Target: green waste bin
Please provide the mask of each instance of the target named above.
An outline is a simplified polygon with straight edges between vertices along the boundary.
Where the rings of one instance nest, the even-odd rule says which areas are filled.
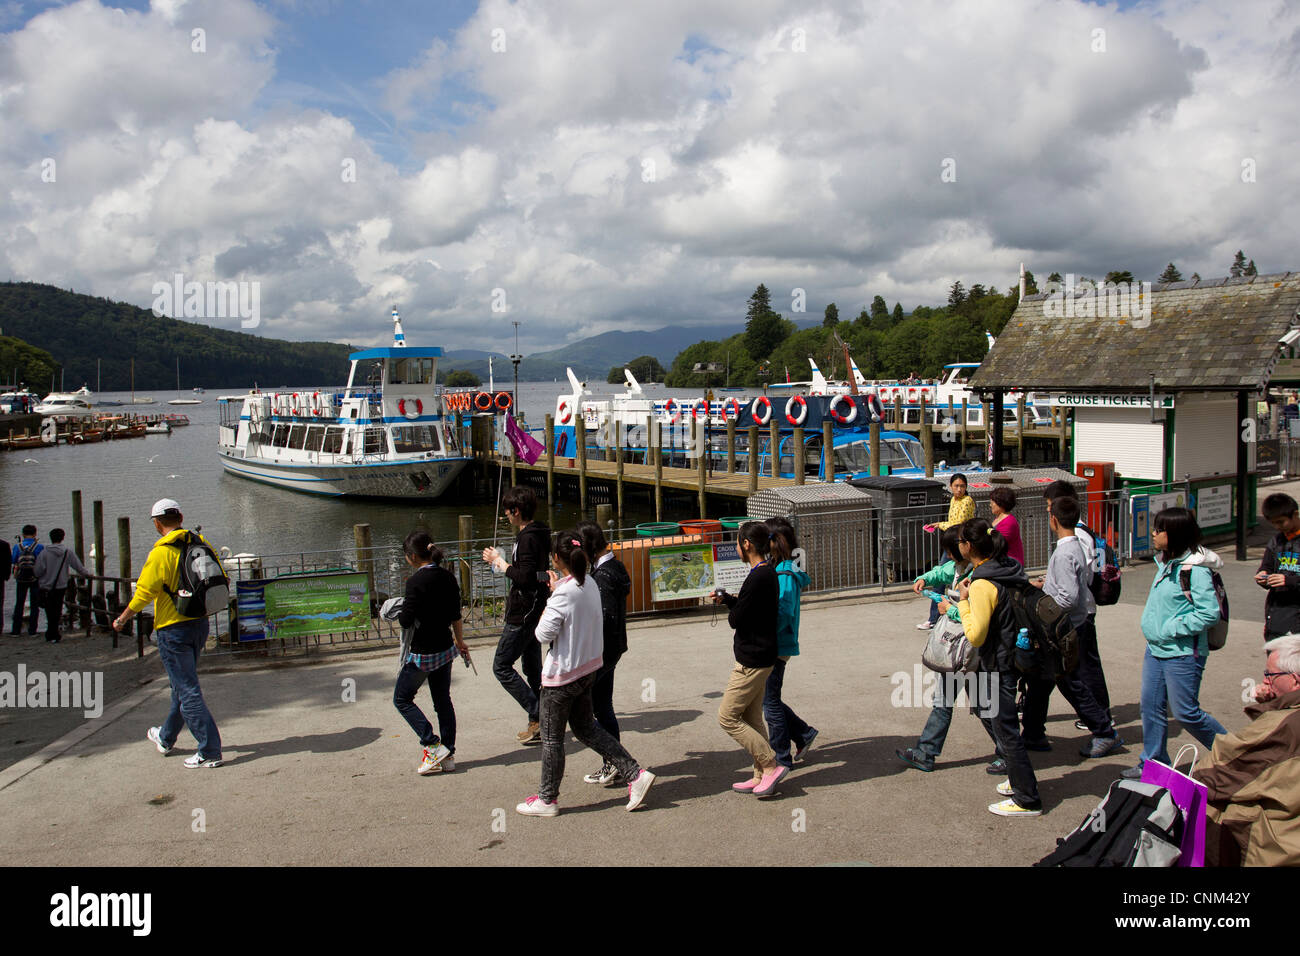
[[[635,529],[637,536],[646,537],[676,536],[682,534],[678,522],[649,522],[636,525]]]

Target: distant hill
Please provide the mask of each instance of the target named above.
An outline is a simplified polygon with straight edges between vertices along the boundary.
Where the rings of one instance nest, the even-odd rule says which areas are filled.
[[[0,283],[0,330],[49,353],[62,367],[64,386],[71,391],[85,383],[95,390],[98,359],[101,391],[125,391],[131,387],[131,363],[134,358],[136,391],[176,389],[176,361],[180,360],[182,387],[226,387],[259,384],[270,387],[343,383],[347,374],[350,345],[324,342],[290,342],[153,315],[149,310],[103,298],[73,293],[41,283]],[[28,381],[35,392],[49,387],[49,381]]]

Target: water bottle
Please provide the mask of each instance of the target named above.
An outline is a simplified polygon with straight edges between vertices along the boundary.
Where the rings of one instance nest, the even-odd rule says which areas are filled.
[[[1018,633],[1015,644],[1015,664],[1017,669],[1023,673],[1028,673],[1033,668],[1033,653],[1028,628],[1021,628]]]

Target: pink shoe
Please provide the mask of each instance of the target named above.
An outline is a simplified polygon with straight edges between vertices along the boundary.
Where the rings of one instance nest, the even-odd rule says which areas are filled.
[[[783,765],[779,765],[765,772],[759,784],[753,790],[754,796],[763,797],[774,794],[778,783],[791,771]]]
[[[760,781],[751,779],[743,782],[736,783],[732,785],[732,790],[741,793],[751,793],[759,785]]]

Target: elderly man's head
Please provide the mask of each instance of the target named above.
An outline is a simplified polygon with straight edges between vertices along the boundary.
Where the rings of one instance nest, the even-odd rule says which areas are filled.
[[[1267,654],[1265,680],[1255,687],[1255,698],[1259,701],[1265,701],[1300,689],[1300,634],[1288,634],[1269,641],[1264,645]]]

